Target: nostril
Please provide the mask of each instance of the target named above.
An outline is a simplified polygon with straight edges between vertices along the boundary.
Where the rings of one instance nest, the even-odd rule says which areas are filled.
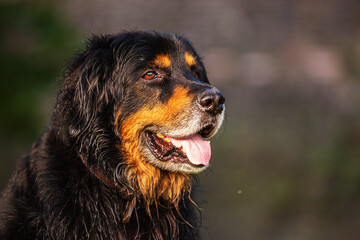
[[[213,105],[214,101],[214,97],[210,95],[206,95],[202,97],[199,102],[201,106],[207,109],[211,108]]]

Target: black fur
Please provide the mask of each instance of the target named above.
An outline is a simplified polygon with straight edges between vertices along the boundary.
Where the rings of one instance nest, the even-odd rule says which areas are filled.
[[[185,49],[197,56],[195,51],[187,40],[178,36],[153,32],[127,32],[117,35],[93,36],[85,50],[68,65],[65,82],[59,93],[52,117],[52,121],[30,151],[19,163],[16,170],[2,196],[0,208],[0,239],[117,239],[197,239],[199,218],[193,203],[187,198],[181,199],[177,210],[165,202],[152,207],[149,212],[135,189],[130,187],[123,168],[124,160],[122,154],[115,146],[122,139],[114,126],[116,110],[120,107],[127,110],[119,117],[120,122],[149,101],[149,97],[137,95],[133,87],[141,76],[139,72],[157,53],[170,52],[174,54],[181,49]],[[201,63],[195,71],[202,73],[200,79],[181,84],[193,85],[193,91],[198,91],[199,85],[208,85],[205,71]],[[175,83],[167,83],[160,95],[160,101],[166,102],[171,95]],[[155,84],[148,87],[158,89]]]

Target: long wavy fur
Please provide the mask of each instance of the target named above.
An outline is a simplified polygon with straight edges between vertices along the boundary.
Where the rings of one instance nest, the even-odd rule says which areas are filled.
[[[120,107],[135,69],[134,56],[144,51],[143,37],[156,38],[166,38],[159,33],[126,32],[119,35],[93,36],[84,51],[74,58],[67,68],[65,75],[65,81],[58,95],[52,117],[52,121],[28,154],[24,156],[3,194],[0,207],[0,239],[139,239],[198,239],[198,217],[190,197],[190,188],[185,188],[184,193],[176,199],[176,203],[160,198],[146,202],[136,183],[129,181],[125,158],[117,146],[121,143],[121,137],[115,126],[116,109]],[[135,108],[126,110],[131,113]],[[128,116],[124,113],[122,120]]]

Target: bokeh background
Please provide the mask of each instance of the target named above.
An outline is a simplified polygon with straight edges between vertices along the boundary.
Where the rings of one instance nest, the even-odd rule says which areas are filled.
[[[125,29],[154,30],[174,32],[188,37],[203,57],[210,79],[226,96],[227,119],[221,132],[212,142],[213,149],[212,168],[201,175],[197,198],[203,214],[203,239],[278,239],[282,240],[323,239],[360,239],[360,2],[356,0],[218,0],[176,0],[172,1],[118,0],[8,1],[2,0],[0,6],[0,189],[4,188],[17,160],[29,149],[49,121],[56,93],[62,81],[62,71],[68,59],[84,47],[84,40],[92,33],[116,33]]]

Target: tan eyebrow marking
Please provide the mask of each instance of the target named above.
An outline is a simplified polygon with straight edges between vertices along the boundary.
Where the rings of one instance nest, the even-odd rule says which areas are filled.
[[[171,60],[169,56],[170,55],[164,54],[160,54],[158,55],[154,58],[153,63],[154,65],[160,68],[167,68],[171,66]]]
[[[185,59],[187,63],[190,67],[195,65],[196,63],[195,57],[190,53],[189,52],[185,52]]]

